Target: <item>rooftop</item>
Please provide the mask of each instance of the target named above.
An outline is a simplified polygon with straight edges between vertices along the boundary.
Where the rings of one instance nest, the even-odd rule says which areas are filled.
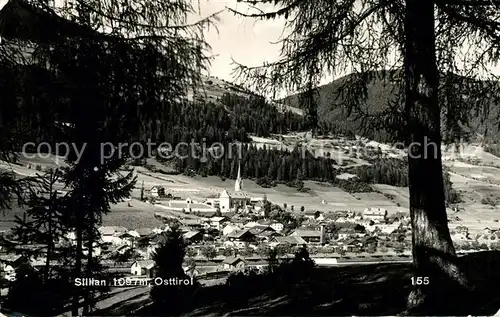
[[[133,263],[133,265],[137,263],[137,265],[141,267],[142,268],[150,269],[154,267],[155,263],[153,260],[140,260],[142,261],[137,261]]]
[[[250,229],[244,229],[246,230],[241,230],[237,232],[231,232],[228,236],[228,238],[234,238],[238,239],[242,237],[246,234],[252,234],[254,233],[250,232]]]
[[[307,243],[302,237],[298,236],[278,236],[274,238],[276,242],[277,242],[280,244],[293,244],[291,245],[300,244],[305,244]]]
[[[230,257],[226,257],[223,261],[224,264],[228,264],[233,265],[240,261],[244,261],[241,257],[237,256],[238,257],[228,256]]]
[[[152,234],[153,234],[153,230],[150,228],[140,228],[135,230],[140,236],[148,236]]]
[[[226,219],[225,217],[212,217],[211,216],[210,221],[215,222],[220,222]]]
[[[294,235],[302,237],[319,237],[322,235],[320,231],[314,230],[304,230],[298,229],[294,231],[293,234]]]
[[[102,234],[100,235],[109,235],[120,234],[128,231],[125,227],[115,226],[103,226],[99,228],[98,227],[98,231]]]
[[[201,225],[200,221],[199,221],[195,219],[184,219],[180,220],[180,223],[185,226]]]
[[[186,239],[190,239],[200,233],[199,231],[190,231],[188,232],[187,232],[182,236]]]

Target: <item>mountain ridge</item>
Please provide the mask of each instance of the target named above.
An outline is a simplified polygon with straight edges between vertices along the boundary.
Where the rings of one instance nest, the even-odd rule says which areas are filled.
[[[317,87],[317,112],[319,129],[332,131],[344,134],[359,134],[360,130],[370,124],[370,119],[366,124],[347,110],[345,98],[342,93],[342,86],[349,81],[359,86],[358,80],[366,80],[366,86],[367,100],[360,105],[368,116],[376,116],[390,109],[388,105],[397,100],[398,92],[401,88],[402,70],[379,70],[365,73],[350,73],[331,82]],[[498,139],[500,135],[499,123],[500,115],[500,103],[497,99],[486,113],[484,120],[481,114],[451,108],[445,111],[464,112],[451,115],[460,116],[461,121],[465,117],[470,120],[470,127],[464,127],[471,134],[487,135],[488,140]],[[482,84],[489,85],[496,91],[500,91],[500,83],[484,80],[477,80],[452,73],[451,79],[454,86],[461,84],[467,85],[467,89],[483,92],[480,88]],[[387,138],[387,132],[368,129],[362,136],[384,143],[389,142]],[[300,93],[290,95],[280,100],[286,105],[303,109],[304,105],[300,104]],[[446,122],[444,113],[442,120],[444,126]],[[446,79],[446,74],[442,74],[442,79]],[[398,100],[402,110],[402,100]],[[463,97],[460,93],[457,98]]]

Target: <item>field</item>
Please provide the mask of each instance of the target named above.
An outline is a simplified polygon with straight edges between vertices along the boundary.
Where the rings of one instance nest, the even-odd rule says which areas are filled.
[[[116,225],[131,229],[144,228],[144,227],[151,228],[159,227],[163,224],[153,216],[156,211],[157,212],[162,211],[162,209],[141,201],[133,199],[129,202],[122,202],[112,206],[111,212],[103,216],[103,225]],[[130,208],[128,205],[130,202]]]
[[[373,189],[380,192],[380,193],[389,195],[393,197],[392,201],[397,204],[399,203],[403,208],[409,208],[409,195],[408,188],[404,187],[399,187],[383,184],[376,184],[371,186]]]

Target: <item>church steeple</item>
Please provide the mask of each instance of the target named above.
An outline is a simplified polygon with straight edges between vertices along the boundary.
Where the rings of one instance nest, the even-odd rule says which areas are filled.
[[[242,186],[241,171],[241,166],[239,162],[238,165],[238,171],[237,178],[235,182],[235,191],[238,192],[242,190]]]

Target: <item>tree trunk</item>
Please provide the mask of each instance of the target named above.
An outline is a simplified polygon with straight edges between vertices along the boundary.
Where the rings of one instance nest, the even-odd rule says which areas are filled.
[[[80,216],[77,222],[76,235],[76,249],[74,274],[74,278],[81,278],[82,256],[83,238],[82,225],[82,221]],[[72,316],[79,316],[80,296],[80,289],[77,289],[73,298]],[[81,213],[80,210],[76,212]]]
[[[422,286],[417,284],[409,299],[409,306],[422,305],[431,294],[435,294],[436,289],[452,284],[466,286],[466,280],[458,267],[456,253],[451,239],[447,222],[441,154],[440,111],[438,100],[438,90],[439,76],[435,53],[434,0],[406,0],[406,9],[405,26],[406,32],[405,55],[405,108],[407,120],[407,130],[409,174],[410,211],[412,228],[413,258],[416,279],[407,283],[419,284],[417,277],[422,278]],[[429,281],[428,285],[423,285],[425,276]]]
[[[89,224],[88,231],[89,229],[88,236],[89,234],[87,245],[88,250],[87,263],[87,278],[92,278],[93,272],[93,258],[94,226],[94,215],[93,211],[89,211]],[[90,315],[92,307],[93,294],[90,289],[85,292],[83,315]]]
[[[92,276],[93,268],[92,270],[93,262],[93,251],[94,247],[92,242],[94,241],[92,233],[94,223],[90,219],[89,228],[89,239],[87,243],[88,252],[87,259],[87,272],[86,277],[90,279]],[[83,315],[86,316],[90,315],[90,314],[92,307],[92,297],[93,295],[90,289],[87,289],[85,293],[83,308]]]

